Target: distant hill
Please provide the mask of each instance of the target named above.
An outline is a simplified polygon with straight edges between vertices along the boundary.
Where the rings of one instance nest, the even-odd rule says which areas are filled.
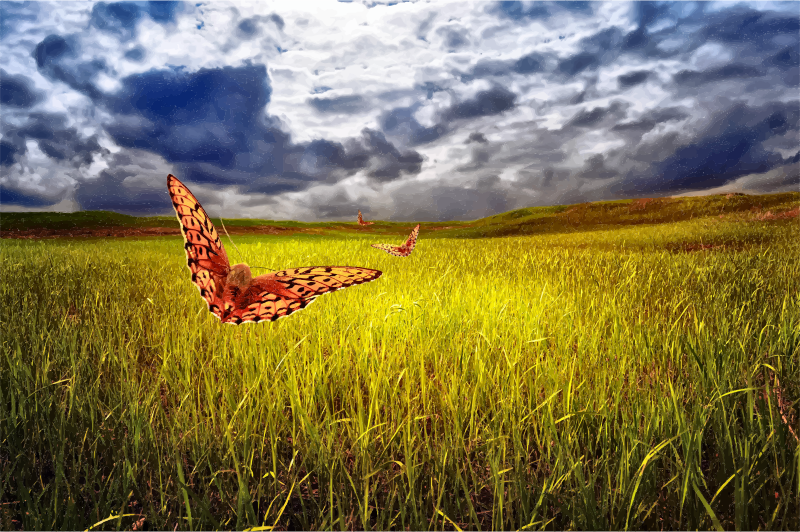
[[[767,219],[795,218],[800,207],[800,192],[759,195],[727,194],[702,196],[606,201],[557,206],[523,208],[472,221],[422,222],[420,228],[432,238],[474,238],[601,229],[624,225],[665,223],[719,215],[742,219]],[[172,216],[136,217],[105,211],[83,211],[74,213],[29,212],[0,214],[0,237],[23,238],[86,236],[135,236],[179,234],[178,221]],[[357,225],[354,217],[353,222],[324,222],[312,223],[251,219],[224,219],[225,226],[231,234],[355,233],[406,234],[413,222],[383,222],[375,219],[375,224],[365,228]],[[213,218],[218,230],[223,230],[218,218]]]

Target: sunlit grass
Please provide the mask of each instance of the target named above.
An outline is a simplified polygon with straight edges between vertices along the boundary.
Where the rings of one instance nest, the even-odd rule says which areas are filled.
[[[308,308],[272,324],[225,326],[211,316],[190,279],[180,238],[1,241],[0,529],[83,529],[108,518],[98,529],[132,528],[171,529],[274,527],[285,529],[662,529],[796,529],[800,527],[800,453],[796,439],[800,388],[800,250],[797,220],[728,223],[708,216],[678,223],[490,239],[426,239],[424,231],[410,258],[394,258],[369,247],[375,236],[241,236],[235,239],[242,258],[226,243],[231,260],[274,269],[318,265],[365,266],[385,272],[379,280],[324,296]],[[697,242],[714,247],[689,252]]]

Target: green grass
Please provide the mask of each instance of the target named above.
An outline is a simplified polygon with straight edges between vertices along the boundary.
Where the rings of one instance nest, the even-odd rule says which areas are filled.
[[[129,529],[142,517],[144,528],[413,529],[800,529],[800,449],[789,427],[800,433],[800,252],[798,220],[733,221],[699,209],[681,221],[607,226],[596,223],[503,238],[421,238],[412,256],[400,260],[370,248],[374,234],[236,237],[242,258],[228,245],[231,260],[272,268],[312,265],[357,265],[384,270],[380,280],[322,297],[306,309],[272,324],[227,326],[212,317],[189,278],[180,238],[3,240],[0,250],[0,529],[83,529],[101,522],[95,529]],[[559,215],[557,207],[547,213],[502,214],[485,225],[529,227],[528,220]],[[701,251],[684,251],[699,244],[715,246]]]
[[[559,232],[573,232],[607,228],[611,226],[663,223],[689,220],[694,218],[723,215],[734,216],[771,210],[775,213],[796,208],[800,199],[800,192],[774,194],[730,196],[724,195],[636,200],[605,201],[566,206],[530,207],[471,221],[421,222],[421,230],[436,230],[426,238],[475,238]],[[58,230],[128,228],[179,227],[175,216],[134,217],[107,211],[83,211],[78,213],[23,212],[1,213],[0,218],[0,231],[10,232],[35,229]],[[296,232],[342,236],[353,233],[408,234],[414,223],[375,221],[375,225],[364,228],[354,222],[304,222],[258,219],[224,219],[225,226],[233,234],[240,234],[247,229],[269,226]],[[214,221],[222,228],[215,213],[211,213]]]

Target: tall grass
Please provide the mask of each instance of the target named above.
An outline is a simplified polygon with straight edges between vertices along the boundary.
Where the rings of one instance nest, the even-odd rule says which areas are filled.
[[[247,263],[272,268],[327,264],[357,265],[384,270],[382,279],[320,298],[313,306],[272,324],[227,326],[212,317],[189,279],[180,239],[3,241],[0,249],[2,350],[0,361],[0,528],[101,529],[139,528],[186,529],[273,527],[280,529],[637,529],[676,528],[799,529],[800,521],[800,452],[795,438],[800,387],[800,261],[797,220],[731,224],[704,218],[672,224],[561,234],[485,239],[421,239],[409,259],[397,259],[370,249],[371,238],[239,237],[236,242]],[[715,246],[691,253],[685,245],[699,242]]]

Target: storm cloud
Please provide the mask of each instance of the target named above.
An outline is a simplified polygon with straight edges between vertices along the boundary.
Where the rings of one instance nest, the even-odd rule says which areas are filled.
[[[171,171],[187,182],[209,208],[233,216],[304,219],[349,218],[359,208],[373,219],[438,220],[478,217],[524,206],[733,188],[758,192],[797,187],[800,144],[800,16],[794,3],[512,2],[390,5],[334,4],[323,16],[299,2],[268,8],[259,4],[145,2],[33,4],[2,3],[0,94],[0,203],[3,209],[41,209],[57,203],[136,214],[170,213],[162,180]]]

